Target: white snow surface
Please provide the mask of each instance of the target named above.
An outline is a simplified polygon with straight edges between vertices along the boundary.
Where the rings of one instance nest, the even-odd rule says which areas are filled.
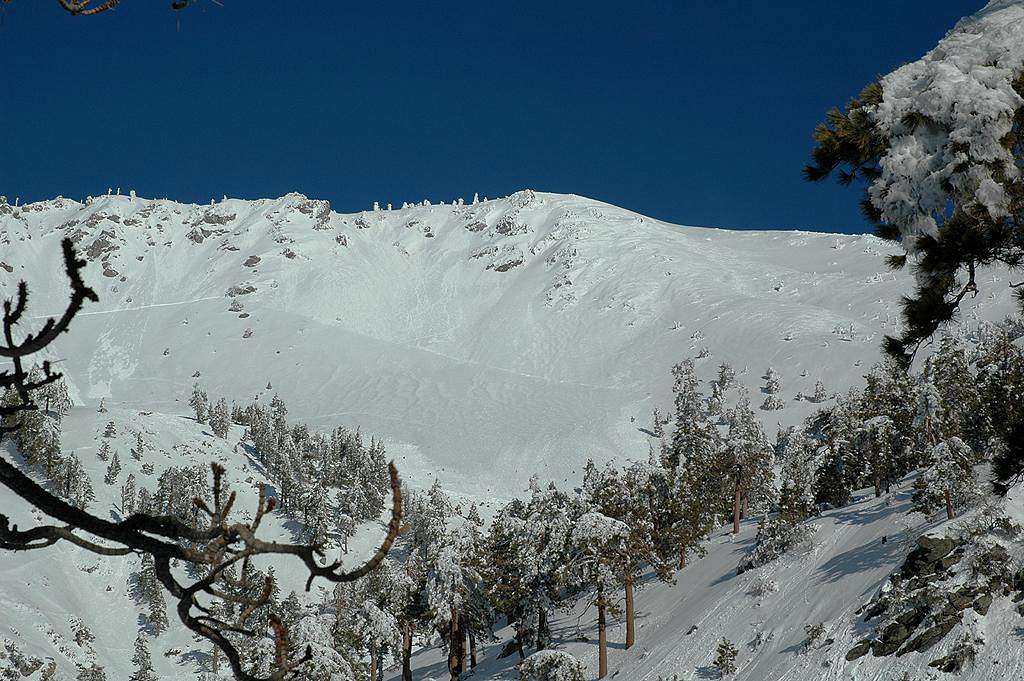
[[[331,212],[327,203],[292,194],[273,200],[227,200],[206,206],[108,195],[84,204],[63,198],[0,211],[0,295],[10,296],[18,280],[29,281],[34,319],[62,311],[67,289],[58,263],[60,238],[71,235],[90,261],[85,278],[99,293],[52,352],[82,404],[108,403],[167,413],[184,413],[194,379],[212,395],[245,402],[279,393],[289,406],[289,418],[325,428],[346,424],[383,437],[405,480],[428,485],[436,475],[448,490],[489,501],[518,496],[533,473],[562,484],[579,482],[584,461],[646,457],[651,408],[671,406],[671,365],[695,357],[699,376],[709,381],[721,362],[730,362],[757,405],[768,366],[779,372],[785,409],[761,413],[770,434],[779,422],[792,425],[821,406],[795,399],[799,391],[810,396],[819,378],[831,396],[857,383],[879,358],[882,335],[898,332],[898,298],[913,284],[909,274],[887,272],[882,257],[895,249],[875,237],[780,231],[750,232],[675,226],[583,197],[526,191],[475,205],[436,205],[344,215]],[[962,323],[1001,318],[1014,308],[1003,274],[981,274],[982,295],[963,305]]]

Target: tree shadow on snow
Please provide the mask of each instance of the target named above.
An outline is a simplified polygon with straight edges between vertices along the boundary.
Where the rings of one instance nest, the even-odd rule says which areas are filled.
[[[861,544],[834,556],[822,565],[818,570],[827,582],[837,582],[849,576],[865,571],[878,569],[879,567],[892,565],[896,560],[897,556],[902,550],[900,542],[892,541],[885,543],[878,537],[865,544]]]
[[[707,665],[696,668],[696,678],[703,679],[721,679],[722,677],[716,666]]]

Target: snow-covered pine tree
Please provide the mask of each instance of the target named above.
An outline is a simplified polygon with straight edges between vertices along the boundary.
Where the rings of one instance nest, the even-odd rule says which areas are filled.
[[[863,467],[867,478],[874,487],[875,497],[880,497],[883,492],[888,493],[890,486],[896,475],[893,464],[896,459],[894,452],[896,445],[896,430],[892,419],[887,416],[876,416],[864,422],[856,440]]]
[[[739,533],[739,523],[751,506],[755,511],[764,510],[774,502],[776,493],[774,485],[774,451],[767,439],[759,422],[750,407],[745,397],[729,414],[729,429],[725,445],[720,451],[718,464],[715,468],[725,481],[728,498],[721,500],[730,505],[734,534]]]
[[[816,472],[815,503],[835,507],[846,505],[849,501],[853,489],[858,482],[859,469],[858,458],[855,454],[855,439],[862,422],[859,416],[859,403],[857,394],[852,391],[846,395],[838,397],[834,406],[824,412],[819,424],[823,439],[823,452],[821,462]]]
[[[980,349],[977,363],[979,388],[995,437],[992,458],[993,487],[998,494],[1005,494],[1010,484],[1019,479],[1024,471],[1024,351],[1015,343],[1015,339],[1003,328],[987,340]]]
[[[121,465],[118,452],[115,450],[113,453],[104,478],[104,483],[108,485],[114,485],[116,482],[121,470]]]
[[[627,557],[627,542],[630,529],[623,523],[593,510],[579,517],[573,527],[570,544],[572,552],[570,562],[563,567],[570,581],[590,592],[589,604],[597,608],[599,660],[598,679],[604,678],[608,672],[607,618],[609,614],[618,615],[618,606],[614,594],[621,584]]]
[[[136,445],[130,450],[132,459],[137,461],[141,461],[145,450],[145,446],[141,431],[137,432]]]
[[[122,515],[127,516],[135,512],[137,504],[136,480],[134,474],[129,474],[125,482],[121,487],[120,492],[120,503]]]
[[[103,432],[103,438],[112,438],[116,436],[116,427],[114,421],[109,421],[106,425]]]
[[[230,411],[225,398],[221,398],[209,411],[209,424],[214,435],[222,439],[226,439],[230,430],[231,422]]]
[[[195,382],[189,403],[194,412],[196,420],[200,423],[206,423],[209,406],[209,400],[205,391],[201,389],[198,383]]]
[[[387,650],[397,648],[400,635],[397,621],[393,614],[380,608],[373,600],[365,600],[359,610],[356,628],[367,649],[369,658],[369,681],[380,681],[382,677],[380,670],[383,664],[383,657]]]
[[[917,398],[915,380],[895,362],[890,360],[873,367],[865,377],[865,384],[859,406],[861,420],[867,421],[879,416],[886,416],[891,421],[891,438],[890,468],[893,479],[903,476],[921,465],[921,456],[913,445],[919,438],[914,425],[917,412]]]
[[[69,412],[73,405],[69,392],[68,387],[63,377],[42,387],[38,392],[36,399],[42,405],[44,412],[57,418],[58,421]],[[39,371],[37,367],[35,371]]]
[[[153,666],[147,638],[143,632],[140,632],[137,637],[135,643],[132,661],[135,666],[135,670],[128,681],[157,681]]]
[[[722,677],[733,675],[737,671],[736,660],[738,652],[734,645],[728,639],[723,637],[719,642],[716,648],[714,664]]]
[[[331,520],[333,512],[328,491],[319,478],[314,478],[307,486],[302,494],[301,501],[303,516],[303,533],[305,540],[318,546],[325,546],[329,538],[329,530],[332,524]]]
[[[463,553],[452,536],[440,549],[429,567],[426,586],[427,599],[433,614],[433,624],[436,630],[443,632],[449,669],[452,681],[458,681],[466,669],[465,622],[465,609],[469,606],[470,594],[478,588],[479,577],[473,569],[465,564]]]
[[[635,642],[634,588],[644,568],[653,567],[656,575],[664,581],[671,581],[674,572],[673,565],[661,551],[655,533],[659,518],[651,503],[662,472],[660,466],[633,464],[623,472],[608,464],[599,474],[594,467],[589,468],[597,479],[585,483],[586,496],[582,499],[583,508],[622,522],[628,528],[622,560],[622,581],[625,597],[626,649],[631,648]]]
[[[735,385],[736,379],[736,375],[734,369],[727,363],[723,362],[718,368],[718,373],[715,382],[719,387],[723,394],[730,390]]]
[[[987,413],[982,403],[979,388],[970,367],[967,350],[959,338],[947,334],[940,342],[938,351],[928,362],[926,373],[940,397],[940,414],[938,419],[939,437],[944,441],[957,436],[973,447],[979,448],[986,445],[990,434],[990,425],[987,420]]]
[[[815,513],[815,491],[817,484],[817,473],[819,464],[817,443],[801,428],[791,428],[779,437],[776,446],[777,457],[781,462],[781,488],[779,496],[779,515],[791,523],[798,523]]]
[[[100,442],[100,444],[97,450],[97,458],[101,461],[108,462],[113,451],[109,441],[105,440]]]
[[[57,493],[70,504],[81,509],[85,509],[89,503],[95,499],[94,492],[89,477],[76,454],[72,452],[67,457],[63,458],[58,466],[54,482]]]
[[[145,620],[155,636],[162,634],[169,626],[166,606],[163,596],[163,591],[156,574],[153,558],[148,554],[143,554],[140,569],[133,577],[132,592],[133,598],[146,606],[147,610]]]
[[[935,509],[941,507],[946,511],[947,519],[952,520],[958,511],[963,509],[978,498],[980,494],[974,468],[978,457],[961,438],[954,437],[937,444],[931,452],[931,463],[920,475],[914,486],[913,509],[926,515],[931,515]]]
[[[767,411],[779,410],[785,408],[785,406],[780,397],[781,389],[781,383],[777,373],[771,366],[766,371],[765,378],[766,384],[762,391],[766,396],[761,409]]]
[[[717,499],[721,490],[721,480],[713,473],[721,444],[718,429],[710,421],[704,407],[692,360],[687,360],[673,367],[674,427],[668,446],[662,449],[662,464],[666,471],[667,483],[671,491],[664,509],[669,516],[662,520],[659,533],[665,541],[668,536],[675,543],[681,568],[685,564],[687,551],[697,549],[712,527],[717,509]],[[729,370],[719,369],[729,381]]]

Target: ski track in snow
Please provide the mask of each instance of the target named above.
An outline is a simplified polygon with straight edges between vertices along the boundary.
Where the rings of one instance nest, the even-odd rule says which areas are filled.
[[[85,310],[78,313],[77,317],[83,317],[113,314],[125,312],[146,310],[156,308],[182,306],[205,301],[214,300],[223,300],[225,296],[207,296],[190,300],[160,303],[155,303],[131,307],[127,307],[107,310]],[[49,315],[39,315],[28,317],[26,319],[34,320],[38,320],[58,317],[63,313],[57,313]]]

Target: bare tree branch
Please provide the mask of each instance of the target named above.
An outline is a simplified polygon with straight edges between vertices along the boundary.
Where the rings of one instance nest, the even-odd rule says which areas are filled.
[[[115,8],[119,5],[121,0],[105,0],[100,4],[96,5],[92,5],[92,0],[57,0],[58,4],[68,13],[73,16],[89,16],[99,14]],[[178,11],[185,9],[191,4],[192,0],[172,0],[170,3],[171,9]],[[12,0],[2,0],[5,5]]]

